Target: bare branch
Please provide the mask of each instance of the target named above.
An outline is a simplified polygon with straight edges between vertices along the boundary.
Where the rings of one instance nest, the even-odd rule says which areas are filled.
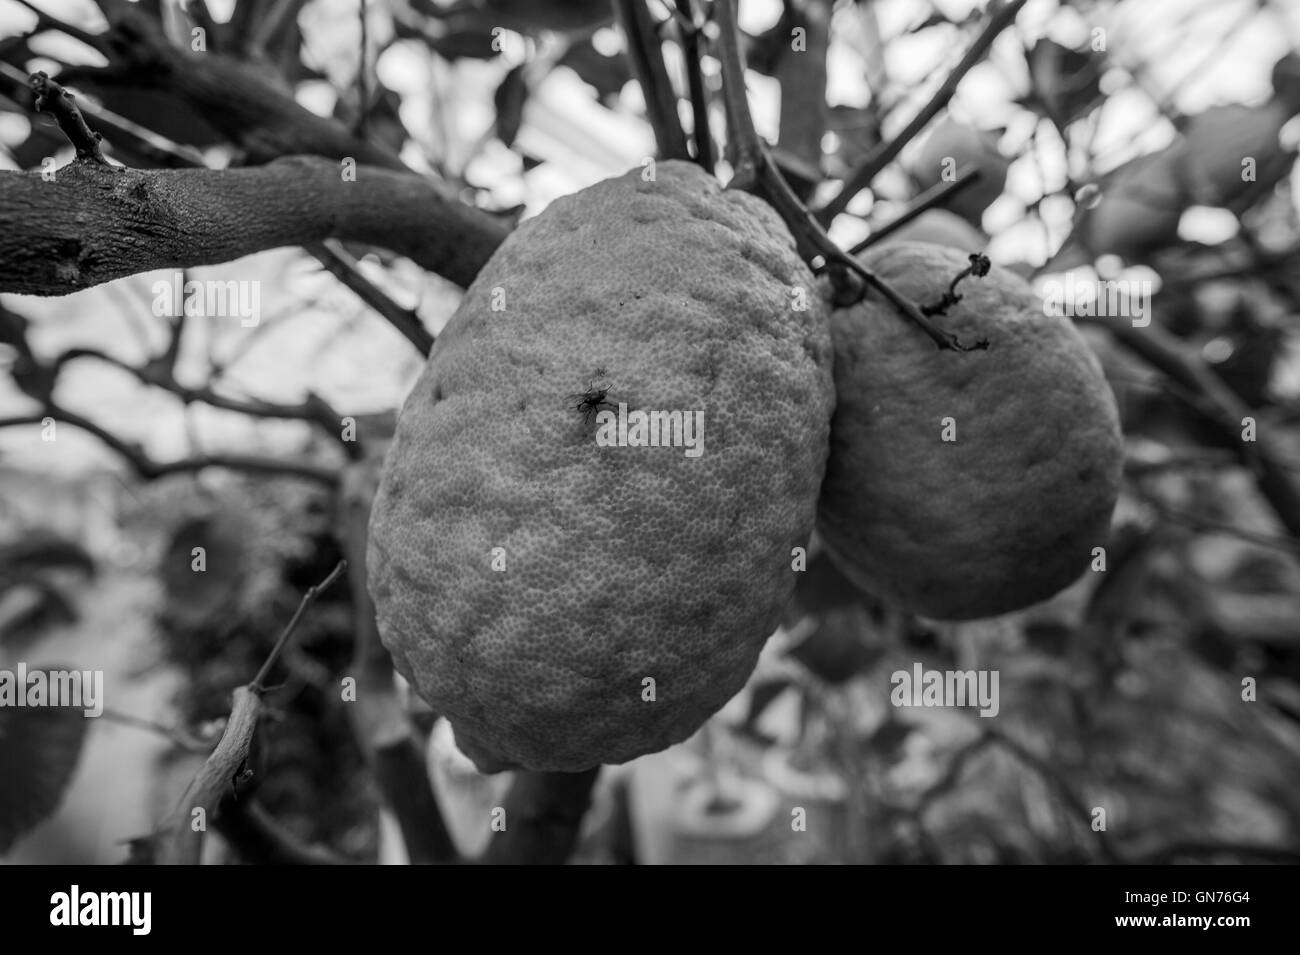
[[[191,783],[183,797],[158,832],[159,852],[157,861],[161,864],[199,864],[205,827],[194,827],[196,810],[203,810],[205,825],[207,817],[215,818],[221,803],[243,772],[260,713],[265,677],[284,647],[303,614],[319,593],[333,583],[345,571],[345,563],[340,563],[322,582],[308,590],[253,682],[235,689],[231,714],[220,741]]]
[[[839,192],[817,211],[817,217],[824,225],[846,209],[850,201],[869,184],[882,169],[948,104],[965,74],[982,59],[998,35],[1013,22],[1027,0],[1006,0],[993,15],[987,25],[930,100],[897,136],[871,150],[852,172]]]
[[[240,399],[221,394],[209,385],[197,388],[187,387],[177,380],[174,373],[174,351],[171,344],[164,352],[140,368],[93,348],[72,348],[55,357],[48,367],[56,373],[73,360],[92,358],[130,373],[142,383],[160,388],[175,395],[186,404],[197,402],[254,417],[311,421],[318,425],[331,438],[339,443],[350,457],[358,457],[363,452],[360,441],[343,441],[341,426],[342,416],[318,395],[310,394],[304,401],[293,405],[270,402],[257,399]],[[180,338],[175,332],[183,327],[183,318],[177,318],[173,327],[172,343]]]
[[[692,138],[695,146],[695,162],[712,174],[715,165],[714,146],[709,120],[708,97],[701,64],[702,53],[701,46],[702,28],[695,15],[694,0],[676,0],[677,15],[676,20],[680,31],[693,118]]]
[[[854,276],[880,293],[905,318],[927,334],[939,349],[966,351],[989,347],[986,339],[969,346],[962,344],[956,336],[941,329],[913,303],[896,291],[893,287],[836,246],[824,229],[786,182],[756,130],[746,95],[744,64],[734,0],[715,0],[714,13],[721,31],[720,50],[729,138],[728,148],[737,173],[728,187],[742,189],[759,195],[771,204],[791,231],[800,255],[812,266],[820,257],[823,267],[829,271],[837,304],[843,306],[861,299],[864,285],[854,282]]]
[[[86,418],[52,403],[41,411],[29,414],[0,418],[0,428],[41,424],[48,418],[72,425],[93,435],[124,458],[143,479],[155,479],[169,474],[195,472],[210,467],[219,467],[256,473],[292,475],[332,486],[340,480],[337,469],[294,460],[267,458],[254,455],[222,454],[205,454],[168,462],[157,462],[148,457],[137,445],[127,442]]]
[[[413,345],[421,355],[428,355],[434,343],[434,336],[429,333],[415,310],[403,308],[360,272],[355,259],[334,242],[310,243],[304,248],[317,258],[324,268],[358,296],[364,303],[376,311]]]
[[[667,74],[657,22],[650,13],[645,0],[614,0],[613,5],[620,26],[626,38],[628,62],[641,87],[646,104],[647,117],[654,130],[659,151],[663,159],[691,159],[677,108],[677,98]]]
[[[358,270],[352,257],[331,243],[313,243],[305,248],[346,286],[391,324],[418,349],[421,355],[428,355],[433,340],[414,311],[400,306]],[[74,107],[94,120],[95,125],[106,129],[116,137],[130,141],[134,150],[163,168],[205,168],[203,154],[191,147],[175,143],[103,108]],[[25,81],[25,75],[0,61],[0,77],[20,84]],[[173,344],[177,344],[184,325],[179,318],[174,330]]]
[[[280,79],[267,73],[267,66],[214,52],[197,53],[174,47],[155,20],[130,5],[122,6],[111,28],[98,41],[111,62],[106,67],[71,67],[61,72],[59,81],[76,86],[79,80],[99,87],[110,86],[165,90],[247,153],[247,162],[258,163],[289,155],[313,154],[339,161],[349,156],[357,163],[396,170],[406,168],[394,151],[356,137],[346,125],[332,118],[318,116],[298,103]]]
[[[883,240],[930,209],[944,205],[953,197],[979,180],[981,173],[977,167],[970,165],[964,165],[957,171],[955,181],[947,182],[941,181],[915,197],[897,217],[874,231],[864,240],[849,250],[850,254],[855,256],[871,246]]]

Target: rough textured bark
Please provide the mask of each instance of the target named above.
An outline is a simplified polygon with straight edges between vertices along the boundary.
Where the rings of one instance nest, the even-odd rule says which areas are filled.
[[[0,173],[0,291],[58,296],[151,269],[217,264],[262,250],[335,238],[383,246],[461,285],[468,285],[508,232],[507,225],[460,201],[448,187],[413,174],[366,166],[358,167],[355,181],[343,181],[338,164],[324,159],[292,156],[261,167],[223,170],[132,170],[76,161],[58,170],[54,181],[43,180],[39,173]]]

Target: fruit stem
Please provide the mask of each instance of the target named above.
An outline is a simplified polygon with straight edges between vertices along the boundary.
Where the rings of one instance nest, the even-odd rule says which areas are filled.
[[[951,281],[948,288],[938,301],[932,304],[922,306],[920,311],[927,316],[938,314],[946,314],[948,308],[959,303],[963,297],[955,291],[958,285],[967,276],[982,277],[987,275],[991,267],[991,263],[987,256],[980,253],[971,253],[968,258],[970,263],[968,267],[957,274]]]
[[[827,270],[834,289],[834,299],[841,307],[861,299],[865,284],[877,290],[906,318],[927,334],[939,349],[962,351],[987,348],[986,340],[966,347],[955,336],[937,327],[917,306],[836,246],[824,229],[786,182],[756,130],[747,101],[743,61],[734,0],[715,0],[713,8],[720,28],[719,41],[728,132],[728,151],[736,171],[728,187],[744,190],[765,199],[778,213],[793,235],[799,255],[816,271]],[[820,269],[814,264],[821,259]]]

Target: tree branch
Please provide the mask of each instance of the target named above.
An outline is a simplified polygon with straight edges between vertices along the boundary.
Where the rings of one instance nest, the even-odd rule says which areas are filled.
[[[870,184],[877,174],[948,104],[965,74],[983,58],[997,36],[1013,22],[1027,0],[1007,0],[993,15],[988,24],[927,103],[897,136],[880,144],[868,153],[850,175],[839,192],[832,197],[815,215],[824,224],[829,223],[835,216],[844,211],[855,196]]]
[[[708,172],[713,173],[715,164],[714,145],[709,121],[708,96],[702,69],[702,52],[701,47],[702,27],[696,17],[694,0],[676,0],[677,22],[681,39],[693,118],[692,136],[695,148],[695,161]]]
[[[509,232],[504,224],[459,200],[446,186],[409,173],[359,166],[356,181],[344,181],[338,166],[323,158],[294,157],[259,167],[222,170],[132,170],[76,161],[58,170],[54,183],[45,181],[39,173],[0,173],[0,291],[44,295],[65,294],[146,270],[222,263],[262,250],[337,238],[386,247],[466,287]]]
[[[359,457],[363,449],[360,441],[344,441],[341,430],[342,416],[318,395],[311,394],[302,402],[292,405],[269,402],[258,399],[243,399],[222,395],[209,385],[193,388],[182,385],[174,375],[174,356],[170,344],[167,350],[140,368],[93,348],[72,348],[58,355],[50,364],[50,369],[56,373],[73,360],[91,358],[104,362],[131,374],[144,384],[158,387],[177,396],[185,404],[200,402],[218,408],[260,418],[273,418],[308,421],[318,425],[329,437],[338,443],[349,457]],[[183,316],[176,320],[175,329],[183,328]],[[178,341],[179,337],[174,335],[172,341]]]
[[[402,307],[361,273],[352,257],[337,247],[337,243],[312,243],[305,249],[347,287],[392,325],[418,349],[421,355],[427,355],[432,346],[433,339],[424,328],[417,312]],[[167,168],[205,168],[204,155],[191,147],[175,143],[104,108],[82,108],[73,106],[93,119],[96,126],[106,129],[116,137],[129,140],[134,151],[149,160],[151,164]],[[0,62],[0,77],[20,85],[26,77],[6,63]],[[183,326],[179,322],[176,327],[177,334]]]
[[[285,87],[264,75],[267,66],[214,52],[196,53],[173,46],[156,22],[144,13],[123,4],[108,31],[100,36],[97,44],[111,61],[104,67],[71,67],[62,71],[58,79],[65,84],[164,90],[181,101],[196,114],[246,152],[245,162],[260,163],[288,155],[314,154],[338,161],[349,156],[359,163],[396,170],[407,168],[393,151],[356,137],[341,121],[316,115],[299,104]]]
[[[870,233],[868,237],[849,250],[850,254],[856,256],[871,246],[883,240],[927,211],[935,207],[944,205],[960,192],[974,185],[982,175],[977,167],[970,165],[964,165],[957,172],[955,180],[950,182],[941,181],[913,198],[902,213],[884,225]]]
[[[332,274],[366,304],[385,319],[423,355],[427,356],[434,344],[434,336],[429,333],[415,310],[402,307],[362,274],[355,259],[334,242],[308,244],[305,249],[320,262],[324,269]]]
[[[648,118],[654,130],[660,155],[666,159],[691,160],[677,108],[677,97],[668,77],[657,23],[650,13],[645,0],[613,0],[613,6],[626,41],[628,63],[642,90]]]
[[[109,165],[102,154],[100,146],[101,136],[89,128],[70,94],[43,72],[35,72],[30,79],[30,85],[35,95],[34,105],[37,111],[46,112],[54,117],[60,128],[74,146],[77,159]]]
[[[721,33],[719,42],[728,130],[728,154],[736,171],[729,188],[743,189],[762,197],[775,209],[792,234],[799,254],[816,270],[816,259],[822,259],[821,267],[829,271],[837,305],[843,307],[861,299],[865,285],[875,289],[905,318],[926,333],[939,349],[965,351],[988,348],[988,341],[982,339],[968,347],[954,335],[941,329],[893,287],[836,246],[824,229],[786,182],[756,130],[748,104],[745,82],[745,68],[734,0],[715,0],[714,15]]]
[[[286,829],[254,798],[242,800],[229,796],[222,801],[213,825],[238,851],[242,860],[250,864],[271,865],[346,865],[351,861],[326,848],[307,844]]]
[[[339,476],[337,469],[304,462],[235,454],[205,454],[168,462],[157,462],[145,455],[138,445],[127,442],[86,418],[52,403],[41,411],[30,414],[0,418],[0,428],[38,424],[49,418],[72,425],[93,435],[124,458],[141,477],[147,480],[154,479],[170,474],[194,472],[209,467],[221,467],[256,473],[285,474],[315,481],[330,486],[338,484]]]
[[[243,771],[260,713],[266,675],[286,644],[302,615],[321,591],[329,587],[346,569],[341,562],[321,583],[310,588],[304,595],[296,611],[253,681],[235,690],[231,714],[220,741],[191,783],[183,797],[158,832],[158,863],[163,864],[199,864],[204,831],[209,817],[215,819],[220,804]],[[194,828],[196,809],[203,809],[203,826]]]

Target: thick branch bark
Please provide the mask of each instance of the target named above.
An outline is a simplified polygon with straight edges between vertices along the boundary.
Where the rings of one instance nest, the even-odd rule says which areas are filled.
[[[355,181],[343,181],[339,165],[324,159],[293,156],[261,167],[224,170],[130,170],[77,161],[60,169],[52,183],[35,173],[0,173],[0,291],[57,296],[151,269],[218,264],[262,250],[335,238],[385,247],[463,286],[468,285],[509,231],[504,224],[462,202],[447,187],[410,173],[360,166]]]

